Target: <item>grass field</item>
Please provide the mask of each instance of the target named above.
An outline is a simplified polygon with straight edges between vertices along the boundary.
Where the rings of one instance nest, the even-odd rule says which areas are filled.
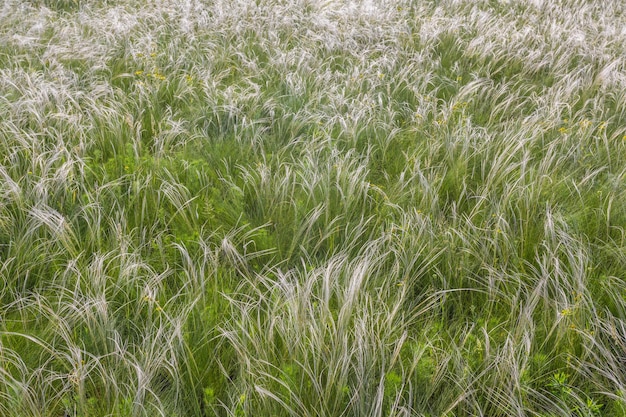
[[[0,10],[0,417],[192,416],[251,417],[514,416],[559,417],[626,416],[626,5],[623,1],[539,0],[4,0]]]

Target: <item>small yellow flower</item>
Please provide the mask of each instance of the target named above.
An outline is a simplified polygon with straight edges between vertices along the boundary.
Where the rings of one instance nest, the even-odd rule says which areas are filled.
[[[567,308],[564,308],[566,309],[561,310],[560,315],[563,317],[569,316],[573,314],[572,313],[571,309]]]
[[[154,56],[155,58],[157,54],[153,52],[154,53],[150,53],[150,57],[154,58]]]
[[[558,131],[562,134],[566,134],[567,132],[567,128],[563,127],[559,128]]]
[[[70,383],[74,385],[78,385],[80,381],[80,379],[76,372],[71,372],[73,373],[69,373],[67,377]]]
[[[133,73],[137,76],[141,76],[144,72],[143,70],[138,70]]]
[[[382,80],[385,76],[385,75],[384,73],[380,73],[379,71],[378,76],[378,78]]]

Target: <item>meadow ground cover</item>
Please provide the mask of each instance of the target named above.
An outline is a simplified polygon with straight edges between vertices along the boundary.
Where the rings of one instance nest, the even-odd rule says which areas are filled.
[[[626,5],[620,1],[211,0],[4,0],[0,12],[0,416],[72,416],[376,417],[381,416],[626,416],[626,38]]]

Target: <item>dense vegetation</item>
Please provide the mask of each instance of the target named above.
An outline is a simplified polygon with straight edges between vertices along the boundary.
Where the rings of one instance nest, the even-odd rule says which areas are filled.
[[[626,416],[626,146],[625,3],[621,1],[527,0],[491,1],[329,0],[4,0],[0,12],[0,416],[72,416],[376,417],[383,416]]]

